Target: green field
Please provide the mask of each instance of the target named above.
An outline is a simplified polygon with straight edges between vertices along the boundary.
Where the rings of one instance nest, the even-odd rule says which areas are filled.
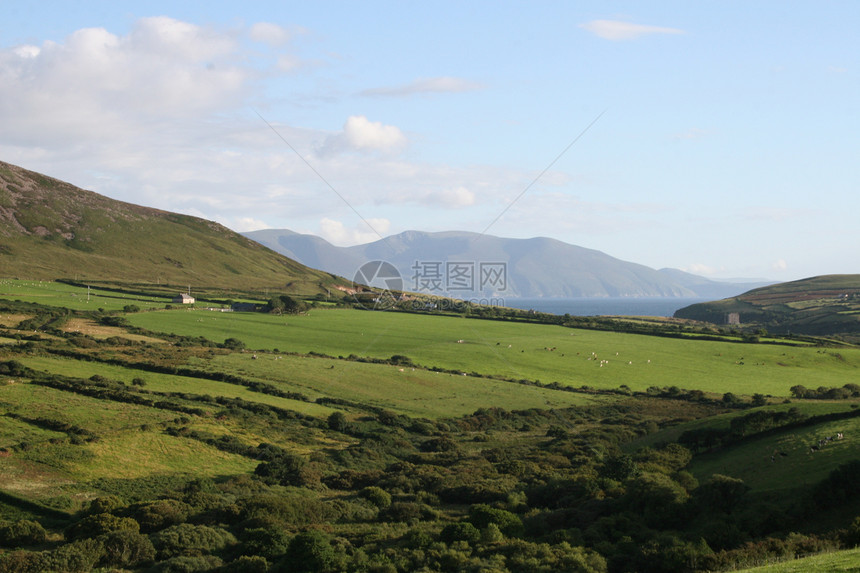
[[[860,549],[853,549],[828,553],[746,569],[738,570],[738,573],[843,573],[860,572]]]
[[[615,388],[625,384],[634,390],[673,386],[719,393],[789,395],[789,387],[800,384],[811,388],[841,386],[856,379],[860,373],[860,348],[838,349],[688,340],[612,332],[570,329],[558,326],[384,312],[318,309],[298,316],[275,316],[251,313],[219,313],[185,309],[129,315],[131,324],[156,332],[205,337],[220,342],[232,337],[242,340],[249,348],[305,353],[313,351],[335,356],[359,355],[385,359],[395,354],[406,355],[419,365],[512,378],[555,382],[576,387]]]
[[[59,282],[44,281],[1,280],[0,285],[0,298],[38,303],[42,305],[66,308],[76,310],[89,310],[94,311],[101,309],[108,311],[122,310],[126,305],[135,305],[142,309],[163,308],[172,301],[168,298],[147,297],[138,295],[120,293],[102,290],[95,288],[90,289],[74,286]]]
[[[690,466],[690,470],[698,479],[703,480],[716,473],[740,478],[756,491],[789,490],[814,484],[827,477],[830,472],[842,464],[857,459],[860,441],[860,417],[847,420],[833,421],[783,432],[774,435],[748,441],[742,444],[726,448],[717,453],[698,455]],[[835,436],[841,431],[846,438],[829,442],[813,454],[809,447],[827,436]]]

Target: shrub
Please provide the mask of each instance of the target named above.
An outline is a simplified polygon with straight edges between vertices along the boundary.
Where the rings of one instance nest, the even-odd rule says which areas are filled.
[[[268,527],[264,528],[254,528],[246,529],[240,536],[241,546],[239,550],[244,556],[261,556],[266,559],[271,559],[278,558],[284,555],[288,548],[291,538],[284,529],[276,527]]]
[[[229,545],[236,543],[236,538],[230,533],[222,529],[203,525],[195,525],[185,523],[169,527],[151,535],[152,542],[160,558],[168,558],[180,555],[199,555],[212,553],[220,551]]]
[[[101,561],[102,565],[114,567],[133,567],[153,560],[156,555],[155,548],[148,537],[132,530],[117,530],[103,535],[99,540],[102,544],[104,553]]]
[[[49,554],[46,560],[46,571],[67,571],[71,572],[84,571],[91,571],[103,556],[104,550],[101,541],[94,539],[86,539],[67,544],[61,546]]]
[[[258,555],[249,556],[244,554],[234,561],[224,566],[220,571],[223,573],[266,573],[269,569],[269,564],[266,558]]]
[[[204,556],[178,556],[158,563],[147,571],[150,573],[192,573],[210,571],[222,565],[223,561],[219,558],[215,556],[206,555]]]
[[[390,494],[381,488],[374,486],[370,486],[363,489],[360,493],[361,496],[368,501],[381,510],[389,508],[392,502],[392,498]]]
[[[349,425],[347,420],[345,416],[342,412],[334,412],[328,417],[327,422],[328,428],[334,431],[340,432],[344,432],[348,429]]]
[[[450,544],[459,541],[463,541],[473,545],[479,542],[481,538],[481,533],[471,522],[460,522],[448,524],[444,527],[440,533],[440,540]]]
[[[92,499],[85,513],[92,515],[111,512],[112,512],[125,506],[125,504],[118,496],[112,495],[108,495]]]
[[[94,538],[107,533],[115,531],[130,531],[138,534],[140,527],[139,523],[130,517],[118,517],[108,513],[88,516],[79,521],[67,529],[65,535],[68,540],[73,540],[89,538]]]
[[[13,522],[8,522],[0,525],[0,545],[8,547],[14,547],[34,545],[45,542],[46,536],[46,532],[44,528],[40,523],[33,521],[24,519]]]
[[[327,535],[317,530],[311,530],[297,534],[290,543],[284,561],[289,571],[313,573],[331,571],[337,563],[337,555]]]
[[[154,501],[135,504],[129,508],[129,513],[139,524],[142,532],[147,533],[159,530],[169,526],[185,522],[191,511],[191,507],[183,502],[171,499],[163,499]]]
[[[508,536],[514,536],[521,535],[523,530],[523,525],[521,519],[516,515],[511,512],[502,509],[494,508],[485,504],[478,504],[471,507],[469,511],[470,516],[469,520],[477,529],[483,529],[491,524],[495,524],[499,528],[501,532]]]

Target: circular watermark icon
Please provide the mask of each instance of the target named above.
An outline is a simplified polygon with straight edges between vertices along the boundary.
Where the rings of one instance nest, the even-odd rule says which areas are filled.
[[[391,308],[398,302],[400,294],[403,290],[403,280],[401,274],[395,266],[387,261],[375,260],[363,264],[356,272],[353,279],[354,287],[353,297],[359,305],[365,308],[376,310],[385,310]],[[370,290],[363,288],[371,286]]]

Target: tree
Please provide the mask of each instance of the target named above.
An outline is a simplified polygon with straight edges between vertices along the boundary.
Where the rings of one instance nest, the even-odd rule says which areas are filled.
[[[636,463],[631,456],[624,454],[611,456],[606,459],[599,471],[600,476],[619,481],[623,481],[635,475],[638,469]]]
[[[721,474],[714,474],[709,480],[694,490],[693,497],[700,505],[703,511],[732,513],[734,509],[740,505],[750,488],[742,480]]]
[[[243,350],[245,347],[245,343],[238,339],[230,337],[226,339],[223,344],[223,347],[228,349],[235,350]]]
[[[481,533],[471,522],[457,522],[445,526],[440,533],[440,540],[450,544],[454,542],[461,541],[474,545],[480,541],[481,537]]]
[[[267,312],[274,314],[296,314],[302,312],[307,308],[306,304],[302,301],[297,300],[287,295],[281,295],[276,297],[272,297],[268,302],[265,308]]]
[[[287,565],[287,570],[291,571],[313,573],[322,573],[333,570],[337,562],[337,556],[328,536],[319,530],[308,530],[295,536],[290,543],[284,560]]]
[[[116,567],[132,567],[153,560],[156,554],[154,546],[148,537],[132,530],[120,530],[107,533],[99,539],[102,543],[104,553],[100,563],[107,566]]]
[[[334,412],[327,418],[327,425],[331,430],[343,433],[348,429],[349,425],[345,415],[341,412]]]

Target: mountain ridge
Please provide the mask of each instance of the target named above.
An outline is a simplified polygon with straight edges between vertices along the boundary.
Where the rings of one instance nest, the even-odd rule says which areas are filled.
[[[653,269],[644,265],[620,260],[597,250],[570,244],[548,237],[512,239],[461,231],[426,232],[410,230],[369,243],[347,247],[337,247],[318,236],[298,233],[287,229],[268,229],[243,233],[248,237],[309,266],[351,278],[364,263],[374,260],[390,261],[403,277],[405,290],[420,291],[415,270],[416,263],[439,263],[443,269],[449,263],[473,263],[476,279],[482,264],[505,263],[507,279],[505,289],[479,287],[460,293],[470,296],[500,295],[515,298],[648,297],[721,298],[738,294],[767,283],[723,283],[674,269]],[[438,294],[457,296],[457,292],[442,288]]]

